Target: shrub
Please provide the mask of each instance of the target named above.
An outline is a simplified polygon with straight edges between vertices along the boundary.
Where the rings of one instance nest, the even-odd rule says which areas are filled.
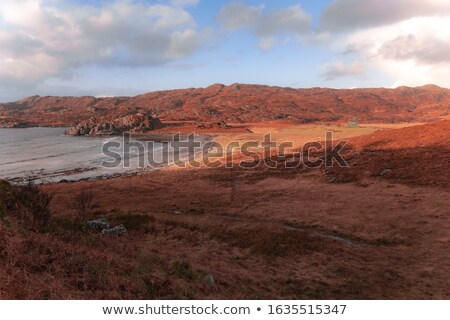
[[[44,191],[36,185],[34,181],[31,176],[27,176],[27,183],[23,189],[25,193],[25,198],[28,198],[28,210],[31,214],[33,220],[33,224],[37,224],[41,226],[47,225],[51,218],[50,205],[53,195]]]
[[[12,195],[12,188],[10,184],[8,182],[4,181],[0,181],[0,217],[4,217],[8,211],[9,210],[11,209],[12,203],[11,197]]]
[[[33,223],[36,224],[36,223],[42,226],[47,225],[51,218],[50,205],[53,195],[43,191],[37,188],[31,190],[30,196],[31,200],[31,206],[30,210],[33,218]]]
[[[37,224],[41,226],[47,225],[51,217],[50,204],[53,197],[52,194],[45,192],[35,184],[33,180],[27,179],[25,186],[14,186],[5,181],[0,181],[0,215],[13,214],[24,220],[32,220],[33,224]]]
[[[75,199],[77,212],[80,219],[84,219],[91,215],[92,215],[94,208],[95,208],[94,195],[91,191],[86,190],[82,190],[76,197]]]

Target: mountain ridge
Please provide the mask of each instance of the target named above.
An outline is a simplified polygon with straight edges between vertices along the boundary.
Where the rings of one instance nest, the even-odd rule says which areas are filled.
[[[7,127],[35,125],[42,126],[73,126],[92,117],[108,116],[112,118],[135,114],[141,112],[149,113],[165,121],[191,121],[206,122],[224,121],[232,123],[259,122],[278,120],[290,120],[307,123],[314,122],[335,122],[356,119],[366,122],[391,122],[432,121],[448,117],[450,110],[450,90],[433,85],[427,85],[419,87],[377,88],[338,89],[326,88],[294,88],[236,83],[228,86],[221,84],[214,84],[204,88],[189,88],[149,92],[130,97],[120,96],[116,97],[70,96],[31,96],[14,102],[0,103],[0,126]]]

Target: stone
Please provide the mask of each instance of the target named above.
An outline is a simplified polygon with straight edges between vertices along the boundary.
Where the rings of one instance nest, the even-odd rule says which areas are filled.
[[[124,225],[119,225],[112,228],[107,229],[103,229],[102,232],[103,235],[114,235],[119,236],[127,233],[127,230]]]
[[[203,280],[204,284],[210,287],[216,286],[215,285],[215,281],[214,277],[210,274],[208,274],[204,276]]]
[[[393,171],[390,169],[385,169],[380,173],[380,177],[382,177],[386,175],[387,174],[391,173]]]
[[[85,224],[90,228],[96,230],[102,231],[105,229],[109,229],[110,227],[110,225],[107,219],[103,218],[102,218],[100,219],[99,219],[88,221]]]
[[[180,209],[176,208],[174,209],[169,210],[169,214],[176,215],[182,215],[182,211]]]

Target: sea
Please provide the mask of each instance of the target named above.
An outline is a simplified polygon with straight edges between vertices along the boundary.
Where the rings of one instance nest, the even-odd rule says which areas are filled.
[[[136,148],[124,148],[123,137],[79,137],[69,136],[64,134],[69,128],[40,128],[0,129],[0,179],[20,183],[31,177],[41,183],[51,183],[65,181],[75,181],[85,179],[92,179],[107,178],[121,175],[130,174],[149,169],[144,161],[144,167],[139,159],[145,156]],[[111,155],[105,155],[102,149],[108,143],[118,143],[119,147],[113,149],[116,153],[121,155],[121,159],[129,158],[129,165],[125,167],[122,163],[112,168],[103,166],[105,162],[113,162]],[[151,146],[145,144],[145,153],[162,153],[167,144],[154,142]],[[131,138],[130,143],[137,142]]]

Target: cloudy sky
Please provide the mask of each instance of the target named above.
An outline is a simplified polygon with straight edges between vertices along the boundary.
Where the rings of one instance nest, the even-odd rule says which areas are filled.
[[[101,0],[0,0],[0,101],[10,101],[33,95],[92,95],[97,96],[132,95],[155,90],[207,86],[213,83],[252,83],[296,87],[334,87],[338,88],[416,86],[432,83],[450,88],[450,0],[260,0],[225,1],[221,0]]]

